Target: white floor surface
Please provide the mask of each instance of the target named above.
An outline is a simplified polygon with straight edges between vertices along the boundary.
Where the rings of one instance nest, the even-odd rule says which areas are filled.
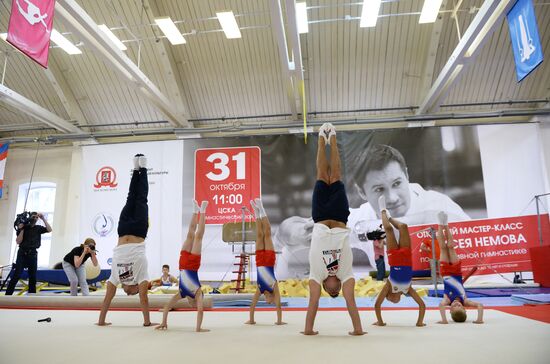
[[[205,312],[204,327],[213,331],[205,333],[194,333],[195,312],[172,312],[169,317],[169,330],[164,332],[141,326],[141,312],[109,312],[108,319],[114,325],[106,327],[94,326],[98,316],[98,311],[26,310],[0,310],[0,363],[76,363],[80,364],[131,363],[171,364],[180,363],[277,363],[281,364],[300,363],[435,363],[442,364],[499,363],[550,363],[550,325],[540,322],[487,309],[484,326],[470,323],[442,325],[436,324],[439,313],[430,309],[426,314],[427,327],[420,328],[414,327],[417,311],[407,310],[383,312],[387,327],[375,327],[370,324],[376,320],[372,311],[360,313],[368,335],[353,337],[346,335],[352,324],[346,312],[336,311],[323,311],[318,313],[316,324],[319,336],[306,337],[299,333],[303,328],[306,311],[284,312],[285,326],[274,326],[275,312],[258,312],[255,326],[244,325],[248,312]],[[51,323],[38,323],[37,319],[51,317]],[[160,313],[152,312],[153,321],[160,322]]]

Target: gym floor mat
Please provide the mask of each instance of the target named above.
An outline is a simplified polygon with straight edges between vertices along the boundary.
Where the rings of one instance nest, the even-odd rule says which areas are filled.
[[[520,301],[522,302],[532,304],[550,304],[550,294],[527,294],[529,295],[522,294],[518,294],[516,295],[512,295],[510,299]]]
[[[518,316],[547,323],[550,324],[550,304],[543,305],[531,305],[515,306],[503,307],[495,308],[496,310]]]

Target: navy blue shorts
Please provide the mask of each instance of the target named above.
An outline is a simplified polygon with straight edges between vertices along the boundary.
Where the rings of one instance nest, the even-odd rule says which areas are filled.
[[[349,213],[349,205],[344,185],[341,181],[337,181],[329,185],[321,180],[317,180],[314,189],[312,199],[312,217],[315,223],[316,222],[327,220],[335,220],[347,224]]]
[[[120,215],[117,229],[119,237],[127,235],[132,235],[144,238],[146,238],[148,230],[148,187],[149,189],[148,181],[147,170],[144,168],[133,171],[126,204],[122,210]]]

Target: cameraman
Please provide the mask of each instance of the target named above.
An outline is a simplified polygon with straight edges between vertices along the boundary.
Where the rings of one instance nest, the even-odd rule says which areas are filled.
[[[72,249],[64,258],[62,265],[65,272],[70,283],[70,292],[72,296],[77,296],[78,288],[78,284],[80,286],[83,297],[89,295],[89,291],[86,276],[85,261],[90,257],[94,266],[98,266],[95,247],[96,244],[93,238],[87,238],[83,244]]]
[[[377,269],[377,278],[376,276],[377,281],[383,281],[385,277],[386,270],[385,269],[385,261],[384,257],[385,253],[384,250],[385,240],[384,242],[385,237],[385,233],[380,229],[375,230],[375,231],[367,233],[368,240],[372,240],[373,242],[375,261]]]
[[[28,284],[28,293],[36,293],[37,252],[41,244],[41,235],[52,231],[51,227],[45,218],[42,213],[32,212],[28,221],[26,224],[21,223],[18,226],[19,231],[15,242],[19,245],[15,266],[15,270],[6,291],[6,295],[12,295],[23,270],[26,266],[28,269],[28,275],[29,279]],[[39,218],[42,220],[45,226],[35,225]]]

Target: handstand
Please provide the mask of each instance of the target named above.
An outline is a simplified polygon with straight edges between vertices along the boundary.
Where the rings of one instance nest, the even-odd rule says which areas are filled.
[[[162,323],[155,328],[158,329],[167,329],[167,321],[168,313],[180,299],[187,297],[190,305],[197,308],[196,332],[207,332],[211,330],[201,328],[203,319],[203,294],[201,290],[201,285],[198,276],[198,272],[201,262],[202,241],[205,229],[205,214],[208,202],[203,200],[200,209],[196,201],[193,201],[194,207],[194,211],[190,221],[188,233],[180,252],[179,269],[180,269],[179,292],[175,294],[165,306],[163,310],[163,316]]]
[[[120,282],[123,289],[127,295],[139,294],[144,321],[143,326],[151,326],[147,293],[148,289],[148,267],[146,255],[146,248],[144,242],[148,229],[148,207],[147,203],[148,189],[148,181],[146,163],[146,157],[142,154],[137,154],[134,158],[134,169],[130,184],[126,203],[120,214],[118,226],[118,243],[113,251],[111,275],[107,283],[107,288],[97,325],[102,326],[112,324],[105,321],[111,302],[116,293],[117,286]]]
[[[412,276],[412,257],[410,245],[410,238],[407,225],[390,217],[386,207],[384,196],[380,196],[379,201],[383,226],[386,233],[387,250],[388,260],[390,267],[390,274],[388,280],[378,296],[375,305],[375,309],[377,320],[373,325],[385,326],[381,314],[381,307],[382,303],[385,298],[389,301],[395,303],[399,302],[402,294],[407,293],[412,297],[419,306],[419,314],[416,326],[425,326],[423,320],[425,313],[425,304],[421,298],[411,286]],[[399,244],[395,236],[394,228],[398,230],[399,234]]]
[[[439,306],[441,318],[440,324],[448,324],[446,316],[446,308],[450,306],[451,317],[456,322],[465,322],[467,318],[465,307],[476,307],[478,311],[477,319],[472,323],[483,324],[483,304],[468,300],[463,284],[463,279],[461,269],[461,262],[456,253],[454,244],[452,234],[447,223],[447,214],[441,210],[438,215],[439,223],[437,237],[441,247],[441,273],[444,283],[444,297]]]
[[[255,214],[257,235],[256,240],[256,255],[257,277],[258,284],[250,308],[250,319],[245,323],[252,325],[256,323],[254,319],[255,308],[261,294],[265,294],[265,299],[267,303],[276,305],[277,313],[277,318],[276,325],[282,325],[287,324],[282,321],[282,314],[280,294],[278,283],[275,277],[274,270],[276,257],[271,236],[271,227],[264,208],[259,198],[250,202]]]
[[[333,298],[337,297],[341,289],[353,324],[353,331],[349,332],[350,335],[364,335],[354,295],[355,281],[352,269],[353,258],[349,240],[349,231],[346,227],[347,219],[349,215],[349,206],[344,185],[341,180],[341,169],[335,129],[332,124],[326,123],[320,128],[317,156],[317,179],[312,198],[312,216],[315,223],[313,228],[309,258],[310,264],[309,289],[310,293],[309,303],[303,335],[315,335],[319,333],[314,330],[314,323],[319,304],[321,293],[321,286]],[[330,143],[330,165],[327,160],[325,148],[326,143]]]

